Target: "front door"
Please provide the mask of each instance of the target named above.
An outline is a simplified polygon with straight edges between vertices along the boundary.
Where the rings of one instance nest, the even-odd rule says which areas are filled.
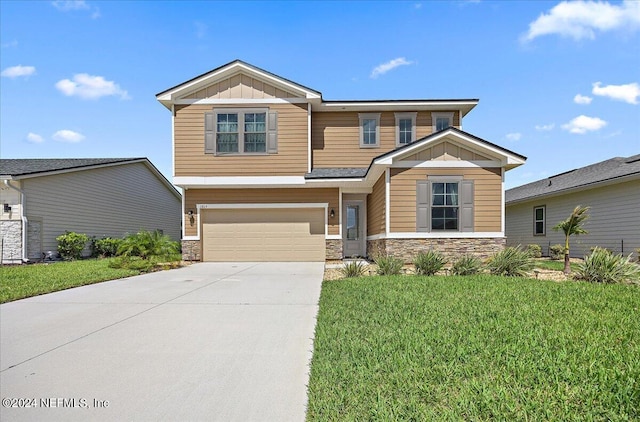
[[[365,210],[363,201],[343,201],[343,249],[344,257],[365,257],[366,244],[364,234],[364,214]]]

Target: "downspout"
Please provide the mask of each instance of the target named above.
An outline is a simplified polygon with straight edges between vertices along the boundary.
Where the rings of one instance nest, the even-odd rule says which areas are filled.
[[[4,179],[4,185],[16,191],[20,194],[20,214],[22,222],[22,260],[24,264],[28,261],[27,254],[27,227],[28,221],[25,215],[25,196],[24,192],[20,189],[14,186],[6,179]]]

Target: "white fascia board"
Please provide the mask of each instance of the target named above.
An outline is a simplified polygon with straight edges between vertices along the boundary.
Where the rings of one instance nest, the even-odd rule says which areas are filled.
[[[328,203],[226,203],[222,204],[196,204],[197,209],[283,209],[306,208],[328,208]]]
[[[202,188],[211,187],[246,187],[250,186],[267,187],[275,185],[298,187],[305,185],[305,180],[303,176],[207,176],[177,176],[172,179],[174,184],[181,187],[198,187]]]
[[[315,106],[315,111],[365,111],[370,110],[383,111],[405,111],[428,110],[441,110],[447,108],[453,108],[457,110],[465,110],[466,114],[479,103],[476,101],[463,102],[455,101],[369,101],[355,102],[351,101],[345,102],[323,102]]]
[[[432,232],[428,233],[422,232],[391,232],[387,234],[380,234],[369,236],[368,235],[367,240],[389,239],[444,239],[453,238],[457,239],[470,238],[504,238],[504,232],[446,232],[438,233]]]
[[[504,166],[500,161],[470,161],[458,160],[452,161],[436,160],[434,161],[398,161],[391,164],[391,168],[500,168]]]
[[[195,105],[209,104],[213,105],[256,104],[292,104],[309,103],[309,100],[305,98],[282,98],[260,99],[240,98],[230,99],[208,98],[203,99],[179,99],[174,101],[173,104],[182,105]]]

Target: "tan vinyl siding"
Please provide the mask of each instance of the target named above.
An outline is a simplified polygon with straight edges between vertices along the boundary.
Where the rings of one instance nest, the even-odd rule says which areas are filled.
[[[299,189],[276,188],[274,189],[190,189],[185,192],[185,219],[186,223],[185,230],[187,236],[197,236],[197,223],[190,225],[187,213],[191,210],[197,213],[196,204],[235,204],[258,203],[328,203],[328,210],[335,209],[337,214],[339,207],[339,188]],[[339,234],[339,217],[328,218],[328,234]]]
[[[179,98],[182,99],[202,99],[206,98],[225,99],[235,98],[252,99],[291,98],[301,97],[300,95],[289,92],[276,87],[270,84],[265,83],[259,79],[243,74],[237,74],[201,89],[187,94]]]
[[[501,232],[501,191],[502,187],[501,168],[467,168],[451,169],[414,168],[410,169],[391,169],[390,204],[390,232],[416,232],[416,180],[426,180],[427,176],[461,176],[466,180],[474,180],[474,232]]]
[[[197,104],[185,106],[176,106],[174,125],[175,161],[175,176],[245,176],[250,175],[279,176],[304,175],[307,171],[308,120],[306,104],[286,104],[227,105],[223,107],[238,108],[263,108],[268,107],[270,111],[278,111],[278,150],[277,154],[251,155],[232,155],[216,156],[212,154],[205,154],[204,137],[204,113],[224,106]]]
[[[367,198],[367,235],[372,235],[385,233],[386,227],[386,218],[385,195],[386,186],[385,181],[385,174],[383,173],[373,187],[372,192]]]
[[[379,148],[360,148],[359,112],[348,112],[316,112],[312,114],[312,151],[314,168],[351,167],[366,167],[370,164],[372,159],[396,148],[396,132],[395,127],[396,121],[394,112],[380,112],[380,132]],[[433,133],[431,111],[419,111],[416,118],[416,138],[420,139]],[[459,112],[455,111],[454,116],[454,126],[459,127]]]
[[[135,232],[141,229],[151,230],[160,229],[175,240],[180,240],[180,217],[181,199],[173,194],[163,182],[159,179],[142,163],[133,163],[74,172],[26,179],[22,181],[25,197],[27,218],[42,221],[42,251],[55,251],[57,247],[56,237],[68,230],[100,238],[106,236],[121,237],[128,232]]]
[[[535,244],[542,246],[543,253],[548,254],[548,245],[564,244],[564,233],[551,230],[554,225],[566,219],[577,205],[590,206],[589,217],[584,226],[588,234],[570,237],[571,257],[582,257],[589,252],[591,247],[596,246],[604,247],[618,253],[622,253],[622,246],[624,242],[624,254],[628,255],[640,246],[640,179],[602,187],[594,188],[547,198],[543,198],[513,205],[506,205],[506,226],[507,246]],[[533,236],[533,207],[546,206],[546,236]]]

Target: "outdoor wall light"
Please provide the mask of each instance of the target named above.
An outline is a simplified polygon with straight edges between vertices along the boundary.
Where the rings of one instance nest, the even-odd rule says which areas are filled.
[[[11,206],[9,204],[5,203],[3,207],[3,211],[4,213],[8,213],[11,212]]]
[[[334,218],[335,217],[335,213],[334,209],[331,209],[330,214],[330,218]]]
[[[190,225],[193,226],[194,224],[194,211],[189,209],[188,214],[190,222]]]

